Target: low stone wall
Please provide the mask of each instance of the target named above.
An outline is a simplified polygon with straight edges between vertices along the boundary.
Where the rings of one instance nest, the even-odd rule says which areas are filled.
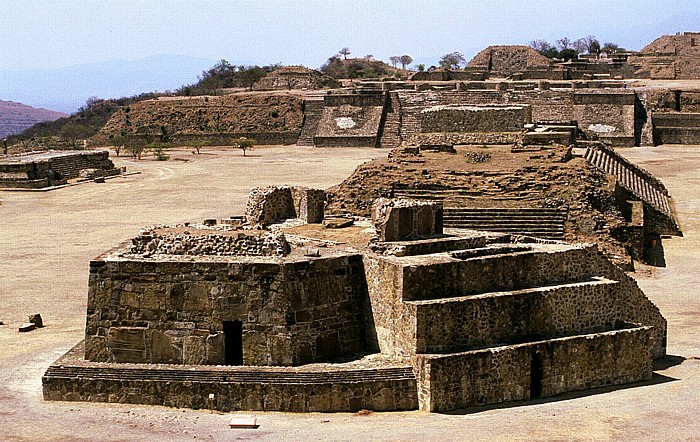
[[[290,253],[290,246],[285,237],[282,233],[271,233],[259,234],[255,231],[251,232],[239,231],[233,234],[221,234],[193,235],[185,233],[158,233],[154,231],[147,231],[132,240],[132,245],[129,253],[148,256],[155,255],[223,256],[284,256]]]
[[[435,144],[468,145],[509,145],[523,143],[524,132],[511,132],[491,133],[479,132],[463,133],[453,132],[451,133],[417,133],[412,135],[408,140],[408,144],[412,145]]]
[[[176,134],[171,137],[171,142],[176,145],[190,145],[194,142],[204,142],[210,145],[221,146],[236,146],[241,137],[255,139],[259,145],[291,145],[296,144],[301,132],[299,129],[294,131],[274,132],[252,132],[218,133],[186,134]],[[137,135],[131,135],[132,138],[137,138]],[[147,144],[145,137],[143,143]]]
[[[410,366],[391,366],[379,368],[332,368],[322,365],[300,369],[279,367],[232,367],[192,366],[185,368],[170,367],[161,365],[92,363],[79,360],[67,354],[48,368],[42,379],[44,400],[53,400],[120,403],[168,406],[172,407],[215,410],[225,412],[244,410],[249,411],[312,412],[353,412],[361,410],[388,411],[414,410],[418,407],[416,381]],[[79,353],[82,349],[80,344],[70,352]]]
[[[575,247],[565,247],[532,251],[526,251],[464,259],[454,258],[446,254],[436,256],[430,262],[414,263],[406,258],[402,271],[403,287],[402,296],[404,301],[431,299],[434,295],[435,286],[441,287],[441,297],[452,297],[491,292],[522,289],[543,285],[577,281],[596,275],[586,272],[586,263],[594,261],[597,251],[594,246],[579,245]]]
[[[523,130],[524,125],[532,122],[532,112],[531,107],[526,105],[494,106],[440,105],[421,110],[421,132],[517,132]]]
[[[419,391],[419,405],[421,410],[433,412],[448,411],[473,406],[552,396],[566,392],[650,380],[652,376],[651,351],[654,339],[650,327],[637,327],[628,329],[479,350],[449,355],[418,355],[416,371]]]

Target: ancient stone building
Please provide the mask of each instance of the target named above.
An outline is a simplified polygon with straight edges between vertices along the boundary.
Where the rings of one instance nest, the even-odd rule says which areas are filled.
[[[0,157],[0,188],[9,188],[36,189],[66,184],[70,180],[82,178],[86,179],[103,178],[107,176],[118,175],[121,171],[115,168],[109,157],[108,151],[48,151]]]
[[[224,410],[351,411],[362,409],[448,411],[471,406],[551,396],[562,392],[650,380],[653,358],[665,355],[666,321],[631,278],[596,251],[596,247],[474,231],[441,233],[441,205],[403,201],[378,201],[375,218],[380,238],[373,239],[366,226],[348,227],[350,236],[366,235],[366,241],[339,244],[305,232],[277,228],[273,231],[187,225],[151,228],[91,262],[85,340],[51,366],[43,377],[45,399],[142,403]],[[260,194],[279,200],[281,192],[256,192],[252,206],[277,211],[277,204],[260,204]]]

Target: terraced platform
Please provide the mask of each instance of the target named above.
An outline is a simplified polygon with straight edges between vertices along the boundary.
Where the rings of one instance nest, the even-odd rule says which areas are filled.
[[[417,409],[415,378],[411,366],[392,363],[366,362],[363,368],[360,362],[345,364],[312,364],[301,367],[228,366],[103,363],[85,361],[82,357],[85,343],[81,342],[48,368],[42,378],[45,399],[149,404],[195,408],[213,408],[221,411],[244,410],[307,412],[355,411],[365,409],[390,411]]]

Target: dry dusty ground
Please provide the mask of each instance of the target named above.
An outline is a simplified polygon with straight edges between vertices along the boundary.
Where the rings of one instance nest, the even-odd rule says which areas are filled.
[[[326,187],[341,181],[359,162],[387,152],[357,149],[327,150],[293,147],[256,149],[244,159],[239,152],[195,155],[185,151],[175,156],[194,161],[138,162],[121,159],[115,162],[143,174],[45,192],[3,192],[0,196],[0,320],[7,324],[0,327],[0,440],[112,441],[131,440],[374,440],[393,441],[422,440],[700,440],[700,423],[696,412],[700,407],[700,351],[698,339],[700,308],[700,147],[672,147],[627,149],[624,155],[663,179],[674,197],[686,237],[664,241],[668,268],[635,274],[646,293],[659,306],[669,323],[669,359],[658,365],[653,381],[630,388],[595,391],[503,407],[477,408],[453,415],[420,413],[320,414],[256,413],[260,427],[255,430],[230,430],[227,425],[232,414],[141,406],[89,403],[43,402],[40,377],[49,364],[82,338],[89,259],[137,233],[141,225],[227,217],[242,212],[250,187],[280,183]],[[36,311],[42,314],[47,327],[30,333],[18,334],[17,327]]]

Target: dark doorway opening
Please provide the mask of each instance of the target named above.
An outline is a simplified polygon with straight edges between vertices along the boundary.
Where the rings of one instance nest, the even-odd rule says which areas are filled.
[[[530,398],[533,399],[542,398],[542,385],[543,369],[541,357],[535,350],[532,354],[530,373]]]
[[[237,321],[223,321],[225,349],[225,365],[243,365],[243,345],[242,336],[243,334],[242,321],[235,320]]]

